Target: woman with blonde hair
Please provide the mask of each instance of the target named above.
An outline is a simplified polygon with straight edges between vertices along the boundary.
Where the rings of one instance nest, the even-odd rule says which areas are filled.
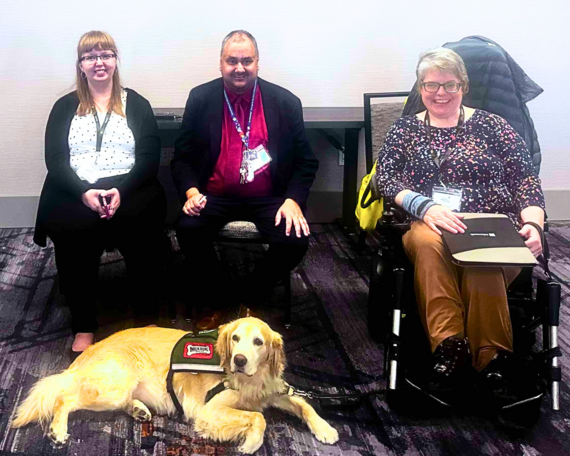
[[[46,236],[53,241],[61,291],[65,296],[71,314],[73,334],[72,355],[76,355],[93,343],[97,327],[96,296],[99,261],[105,247],[111,245],[118,248],[125,260],[133,288],[132,297],[138,324],[156,324],[158,309],[158,289],[163,273],[161,246],[166,208],[165,193],[157,178],[160,155],[160,142],[154,114],[148,101],[136,92],[121,85],[118,66],[118,50],[112,37],[104,32],[92,31],[82,35],[77,48],[76,77],[77,90],[62,97],[55,103],[48,120],[45,137],[45,159],[48,172],[40,198],[34,241],[41,246],[46,246]]]

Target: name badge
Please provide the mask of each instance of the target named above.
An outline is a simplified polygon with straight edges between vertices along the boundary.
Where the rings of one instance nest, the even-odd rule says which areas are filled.
[[[84,180],[92,184],[96,183],[99,178],[99,172],[94,166],[90,165],[85,165],[77,169],[76,173],[80,179]]]
[[[263,145],[261,144],[254,149],[249,150],[248,163],[248,170],[252,170],[249,172],[254,172],[262,168],[272,160],[269,154]]]
[[[432,193],[432,200],[436,203],[445,206],[449,208],[453,211],[460,211],[461,205],[462,195],[462,191],[463,190],[440,186],[434,186]]]

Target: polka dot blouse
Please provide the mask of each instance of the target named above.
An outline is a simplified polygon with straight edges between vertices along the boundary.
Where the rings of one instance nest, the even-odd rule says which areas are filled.
[[[75,115],[71,123],[70,131],[68,139],[70,151],[70,165],[75,172],[85,166],[96,170],[99,178],[114,176],[128,173],[135,164],[135,140],[132,132],[127,123],[127,119],[113,112],[104,133],[100,152],[96,152],[96,137],[97,129],[93,112],[83,116]],[[123,108],[126,113],[127,94],[124,90],[122,94]],[[99,113],[99,122],[103,125],[106,114]]]
[[[477,109],[466,122],[457,136],[456,146],[449,157],[439,169],[432,158],[424,123],[415,116],[408,116],[398,119],[388,132],[384,145],[379,154],[376,174],[381,194],[393,198],[402,190],[409,189],[430,197],[434,186],[439,185],[462,189],[461,212],[501,213],[509,216],[516,226],[520,226],[519,213],[528,206],[538,206],[544,209],[544,198],[538,177],[534,174],[530,154],[523,140],[509,124],[499,116]],[[456,128],[439,128],[431,126],[431,148],[440,158],[454,139]]]

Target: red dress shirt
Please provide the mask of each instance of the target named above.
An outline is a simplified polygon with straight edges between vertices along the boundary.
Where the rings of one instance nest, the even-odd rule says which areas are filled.
[[[222,127],[222,136],[219,156],[212,174],[207,183],[207,192],[213,195],[231,197],[245,197],[272,196],[272,184],[269,164],[256,171],[253,182],[240,184],[240,170],[243,153],[245,147],[236,129],[227,105],[224,99],[224,117]],[[249,140],[249,148],[253,149],[262,144],[267,150],[268,144],[268,135],[263,108],[261,92],[258,84],[256,93]],[[235,114],[243,131],[246,132],[253,90],[253,86],[247,93],[237,95],[224,85],[227,94]],[[271,151],[267,151],[271,155]]]

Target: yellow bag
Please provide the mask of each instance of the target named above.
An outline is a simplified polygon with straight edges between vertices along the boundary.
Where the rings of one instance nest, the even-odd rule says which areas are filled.
[[[383,208],[383,199],[378,197],[372,187],[375,178],[376,162],[375,162],[371,172],[367,175],[363,177],[360,188],[357,206],[355,212],[356,217],[359,221],[360,228],[365,231],[374,231],[378,220],[382,216]]]

